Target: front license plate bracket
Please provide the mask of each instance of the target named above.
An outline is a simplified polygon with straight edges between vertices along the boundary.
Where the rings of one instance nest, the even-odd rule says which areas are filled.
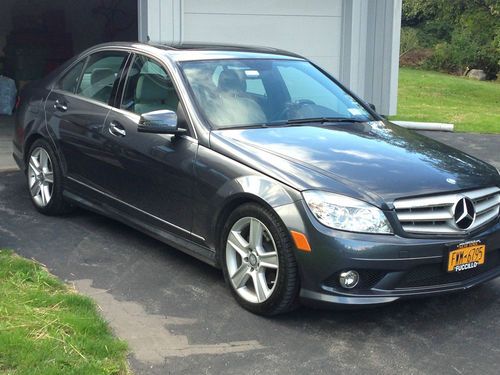
[[[457,244],[448,251],[448,256],[446,262],[446,271],[452,273],[461,272],[477,268],[484,264],[486,260],[485,258],[486,254],[486,245],[479,240]]]

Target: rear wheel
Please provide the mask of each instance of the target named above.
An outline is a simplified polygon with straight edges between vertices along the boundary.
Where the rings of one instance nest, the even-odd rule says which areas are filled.
[[[48,142],[42,139],[38,139],[33,144],[30,149],[27,160],[27,183],[31,199],[36,209],[42,213],[49,215],[56,215],[66,213],[71,210],[71,206],[63,199],[62,174],[60,165],[52,148]]]
[[[225,279],[237,301],[245,308],[255,313],[263,315],[273,315],[289,311],[296,306],[299,287],[299,281],[296,263],[287,229],[272,210],[256,204],[251,203],[242,205],[233,212],[228,219],[224,229],[223,253],[221,259]]]

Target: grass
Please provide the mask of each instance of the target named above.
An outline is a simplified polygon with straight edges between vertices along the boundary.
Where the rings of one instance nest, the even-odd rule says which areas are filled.
[[[500,133],[500,84],[496,82],[475,81],[467,78],[453,76],[441,73],[405,68],[401,68],[399,78],[398,107],[397,115],[390,118],[394,120],[422,121],[451,123],[455,124],[455,131],[466,132]]]
[[[127,345],[113,336],[104,320],[100,316],[92,300],[77,294],[49,273],[38,263],[24,259],[8,251],[0,250],[0,374],[4,375],[87,374],[112,374],[123,375],[129,373],[126,360]]]

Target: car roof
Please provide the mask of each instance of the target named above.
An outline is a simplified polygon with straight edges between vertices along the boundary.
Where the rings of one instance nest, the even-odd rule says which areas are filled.
[[[252,58],[267,59],[305,59],[297,54],[287,51],[270,47],[258,46],[251,46],[228,44],[188,43],[167,44],[157,43],[123,42],[111,42],[94,46],[91,50],[99,48],[111,48],[115,47],[122,48],[129,48],[158,55],[166,55],[172,59],[178,61],[208,60],[211,59]]]

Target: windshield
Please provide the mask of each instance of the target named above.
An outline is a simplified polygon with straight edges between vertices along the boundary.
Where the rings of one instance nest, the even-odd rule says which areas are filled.
[[[193,61],[181,63],[181,68],[194,94],[196,103],[205,118],[215,128],[276,125],[281,124],[300,123],[300,120],[337,121],[373,121],[372,116],[353,98],[336,85],[333,81],[307,61],[294,60],[242,59],[240,60],[225,60]]]

